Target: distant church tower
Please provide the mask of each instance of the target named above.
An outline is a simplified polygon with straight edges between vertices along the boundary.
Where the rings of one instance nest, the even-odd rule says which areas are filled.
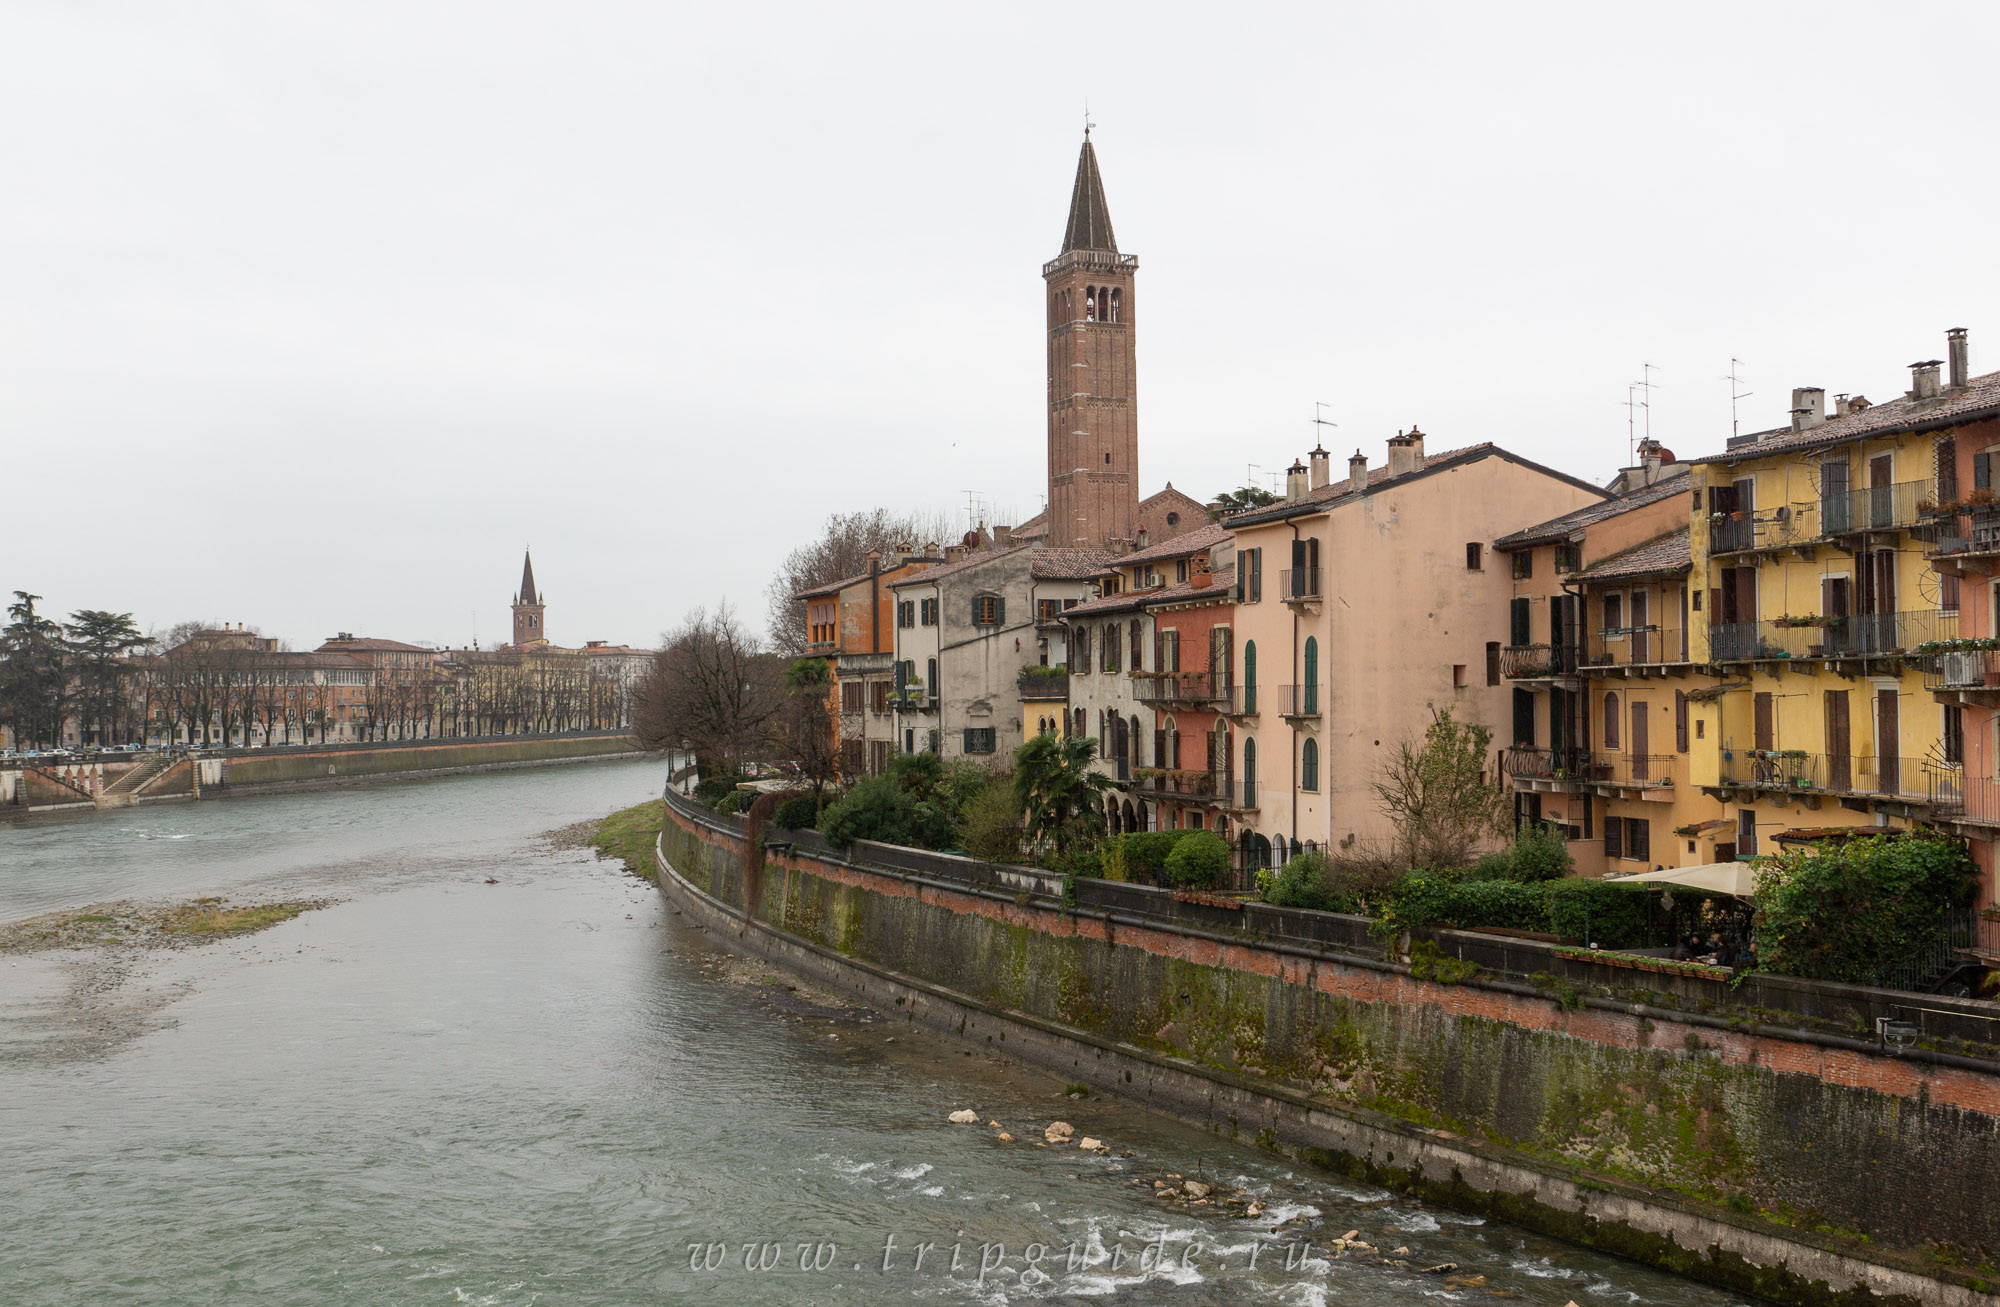
[[[524,568],[521,587],[512,604],[513,626],[513,644],[518,646],[547,641],[544,624],[545,596],[537,594],[533,575],[531,557],[524,552]]]
[[[1138,258],[1118,253],[1093,146],[1085,131],[1061,254],[1042,268],[1047,288],[1049,400],[1047,545],[1104,547],[1137,536],[1138,520],[1134,275]]]

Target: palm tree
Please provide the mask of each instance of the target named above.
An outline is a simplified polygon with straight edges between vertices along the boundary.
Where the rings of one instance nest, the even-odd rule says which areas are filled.
[[[1096,740],[1081,736],[1039,735],[1023,744],[1015,753],[1014,787],[1016,798],[1025,815],[1028,836],[1033,843],[1050,842],[1058,853],[1066,851],[1075,838],[1101,831],[1103,823],[1101,796],[1112,788],[1111,778],[1090,768],[1098,747]]]

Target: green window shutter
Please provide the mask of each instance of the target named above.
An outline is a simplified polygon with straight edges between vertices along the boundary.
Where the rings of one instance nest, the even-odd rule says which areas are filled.
[[[1975,455],[1973,462],[1974,476],[1974,488],[1990,489],[1992,484],[1991,473],[1991,455],[1983,452]]]
[[[975,626],[981,623],[981,596],[974,595],[970,600],[971,606],[970,620]]]
[[[1006,622],[1006,609],[1004,597],[996,597],[994,601],[995,607],[995,624],[1004,626]]]

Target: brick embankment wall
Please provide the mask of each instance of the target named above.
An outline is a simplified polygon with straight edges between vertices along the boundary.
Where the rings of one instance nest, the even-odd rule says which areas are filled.
[[[428,743],[238,755],[227,758],[221,792],[241,792],[350,782],[367,779],[499,769],[602,758],[640,752],[634,736],[590,736]]]
[[[806,846],[752,860],[740,824],[672,803],[661,841],[662,887],[690,912],[757,949],[891,1011],[1006,1047],[1066,1075],[1327,1166],[1782,1302],[1999,1304],[2000,1201],[2000,1067],[1902,1057],[1592,1005],[1578,1009],[1516,985],[1420,981],[1395,964],[1062,907],[1049,899],[849,863]]]

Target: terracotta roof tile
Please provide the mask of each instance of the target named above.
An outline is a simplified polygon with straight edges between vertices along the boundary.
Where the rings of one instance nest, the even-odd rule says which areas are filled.
[[[2000,416],[2000,371],[1969,379],[1967,386],[1922,400],[1903,397],[1868,407],[1859,413],[1829,419],[1803,432],[1780,427],[1777,434],[1718,453],[1691,460],[1697,463],[1728,463],[1785,453],[1806,452],[1865,437],[1904,430],[1947,426],[1961,421]]]
[[[1115,561],[1116,557],[1110,550],[1080,548],[1040,548],[1035,551],[1030,573],[1037,579],[1052,580],[1084,580],[1094,575],[1105,566]]]
[[[1685,573],[1691,569],[1690,529],[1685,527],[1601,560],[1574,574],[1577,580],[1600,581]]]
[[[1618,516],[1625,512],[1658,502],[1689,490],[1689,473],[1682,471],[1659,482],[1618,497],[1584,507],[1497,539],[1494,547],[1504,550],[1564,540],[1583,527]]]
[[[1112,558],[1109,565],[1114,568],[1121,568],[1131,564],[1187,556],[1207,551],[1217,545],[1233,539],[1233,532],[1223,525],[1211,523],[1191,529],[1156,545]]]
[[[1011,555],[1017,554],[1033,547],[1025,543],[1004,549],[983,549],[974,551],[962,558],[929,568],[892,583],[892,588],[918,584],[926,584]]]
[[[1601,488],[1512,454],[1491,442],[1481,443],[1427,456],[1423,468],[1399,477],[1391,477],[1387,464],[1370,469],[1366,489],[1370,493],[1389,482],[1406,480],[1450,465],[1475,462],[1484,457],[1497,455],[1523,465],[1533,467],[1601,494]],[[1234,515],[1224,521],[1233,528],[1279,521],[1296,515],[1326,511],[1337,501],[1349,494],[1349,481],[1344,479],[1300,497]]]

